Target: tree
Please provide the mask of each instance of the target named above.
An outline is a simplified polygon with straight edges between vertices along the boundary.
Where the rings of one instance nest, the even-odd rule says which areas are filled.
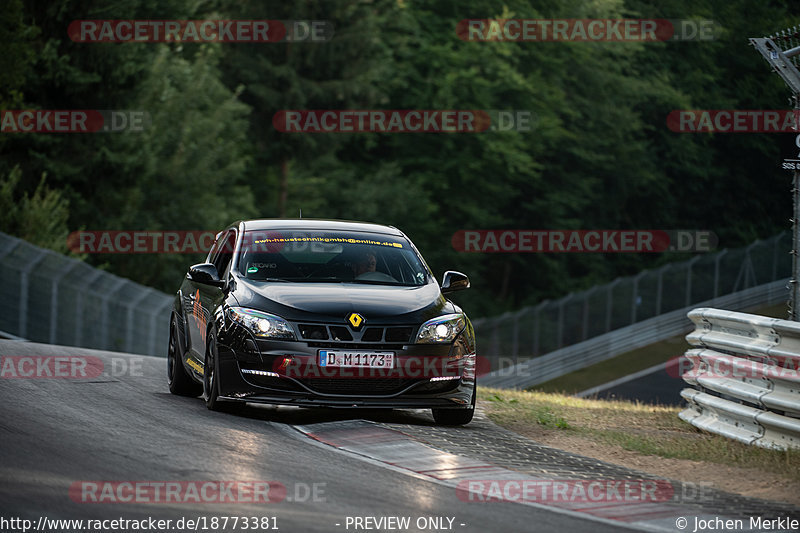
[[[32,195],[22,190],[21,183],[22,172],[18,166],[7,174],[0,176],[0,230],[23,239],[33,244],[61,252],[67,252],[68,218],[68,204],[59,191],[48,188],[46,184],[46,176],[42,175],[40,180]]]

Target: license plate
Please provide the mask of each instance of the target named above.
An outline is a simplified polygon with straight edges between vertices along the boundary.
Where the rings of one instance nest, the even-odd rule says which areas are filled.
[[[352,367],[389,369],[393,368],[394,358],[394,352],[371,352],[319,350],[319,366],[324,367]]]

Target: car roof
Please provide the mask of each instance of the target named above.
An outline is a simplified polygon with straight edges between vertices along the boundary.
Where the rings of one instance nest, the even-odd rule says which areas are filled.
[[[385,234],[396,236],[405,236],[400,230],[392,226],[383,225],[363,222],[342,220],[320,219],[304,219],[263,219],[242,221],[245,231],[274,230],[308,230],[341,231]]]

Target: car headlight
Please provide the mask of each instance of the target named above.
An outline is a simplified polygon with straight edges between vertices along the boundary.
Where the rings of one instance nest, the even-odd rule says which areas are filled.
[[[277,316],[267,313],[250,309],[233,307],[228,307],[228,315],[230,319],[240,324],[246,328],[257,337],[280,339],[295,339],[293,330],[285,320]]]
[[[457,335],[465,328],[466,320],[464,314],[451,314],[435,318],[424,323],[421,327],[417,336],[416,343],[448,343],[453,342]]]

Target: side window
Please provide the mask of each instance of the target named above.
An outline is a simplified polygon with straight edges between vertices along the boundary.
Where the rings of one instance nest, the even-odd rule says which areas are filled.
[[[220,276],[220,277],[224,277],[231,263],[236,243],[236,233],[233,229],[224,234],[219,241],[219,245],[215,251],[215,257],[213,257],[211,262],[215,265]]]
[[[218,233],[213,244],[206,260],[206,262],[211,263],[215,263],[216,258],[218,255],[221,246],[224,241],[227,233],[223,231]]]

